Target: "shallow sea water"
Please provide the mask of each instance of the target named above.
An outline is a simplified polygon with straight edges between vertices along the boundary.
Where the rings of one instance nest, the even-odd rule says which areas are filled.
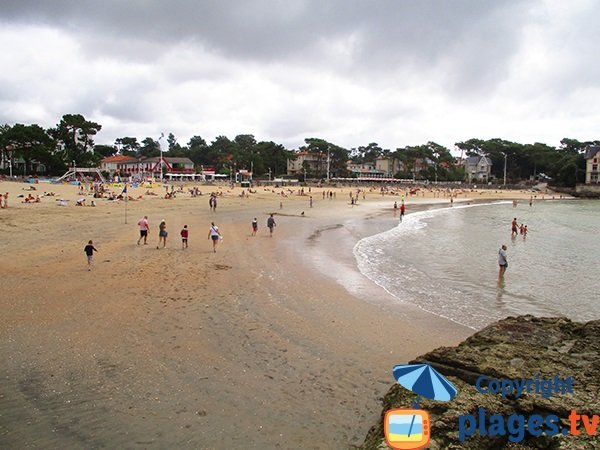
[[[600,295],[597,282],[600,265],[600,201],[537,201],[530,207],[526,201],[513,208],[512,201],[438,208],[406,215],[402,223],[390,230],[360,240],[353,249],[360,272],[390,293],[400,307],[409,304],[477,330],[502,317],[526,314],[545,316],[562,315],[581,322],[600,318]],[[498,283],[498,249],[506,243],[509,264],[504,283]],[[528,236],[511,237],[511,222],[513,217],[528,226]]]

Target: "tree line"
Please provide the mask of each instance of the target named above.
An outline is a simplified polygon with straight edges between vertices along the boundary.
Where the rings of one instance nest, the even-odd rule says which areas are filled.
[[[165,140],[147,137],[139,141],[136,137],[126,136],[116,139],[113,145],[95,145],[94,138],[103,127],[98,123],[88,120],[82,114],[65,114],[54,128],[45,129],[36,124],[27,125],[19,124],[0,126],[0,145],[3,161],[21,159],[26,174],[34,174],[37,166],[34,162],[43,164],[47,175],[60,175],[71,165],[82,167],[97,167],[102,158],[118,154],[139,157],[158,157],[162,148],[164,156],[186,157],[193,161],[198,170],[203,167],[214,167],[218,173],[228,173],[237,169],[253,170],[255,176],[282,175],[287,172],[287,160],[295,157],[296,153],[272,141],[257,141],[252,134],[241,134],[232,139],[219,135],[209,144],[199,134],[192,137],[185,145],[181,145],[173,133],[169,133]],[[556,148],[542,143],[524,144],[498,139],[473,139],[455,143],[455,152],[460,151],[461,157],[484,156],[492,160],[492,176],[503,181],[505,166],[508,182],[517,182],[542,176],[550,178],[556,185],[573,186],[585,178],[584,149],[590,145],[599,145],[600,141],[580,141],[565,137]],[[379,158],[398,160],[400,169],[394,177],[439,181],[462,181],[465,177],[464,167],[458,163],[449,149],[434,142],[391,150],[382,148],[376,143],[348,149],[319,138],[307,138],[299,149],[329,160],[329,173],[331,177],[348,177],[347,163],[350,159],[356,163],[373,164]],[[326,174],[306,163],[305,168],[307,176],[325,178]]]

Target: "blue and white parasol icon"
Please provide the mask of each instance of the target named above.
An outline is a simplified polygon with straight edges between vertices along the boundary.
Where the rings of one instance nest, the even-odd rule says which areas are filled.
[[[456,387],[442,375],[433,368],[427,364],[410,364],[406,365],[396,365],[393,369],[393,376],[400,385],[418,395],[432,400],[443,401],[448,401],[452,399],[457,395],[458,391]],[[418,405],[418,398],[415,403]]]

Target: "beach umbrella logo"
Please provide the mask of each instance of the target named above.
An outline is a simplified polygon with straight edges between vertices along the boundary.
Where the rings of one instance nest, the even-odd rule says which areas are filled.
[[[458,392],[455,386],[437,371],[427,364],[396,365],[391,372],[398,383],[418,396],[411,409],[396,408],[387,411],[384,417],[384,433],[387,444],[391,449],[406,450],[417,450],[426,447],[430,441],[430,421],[428,412],[419,408],[419,398],[423,397],[438,401],[448,401],[454,398]]]
[[[458,392],[457,388],[441,374],[428,364],[409,364],[407,365],[396,365],[392,372],[394,377],[399,384],[419,396],[438,401],[448,401],[454,398]]]

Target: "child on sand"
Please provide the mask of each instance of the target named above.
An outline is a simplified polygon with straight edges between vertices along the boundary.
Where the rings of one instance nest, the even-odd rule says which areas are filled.
[[[257,218],[254,218],[252,222],[252,236],[255,236],[257,234],[258,224]]]
[[[94,247],[93,242],[91,239],[85,247],[84,250],[87,256],[88,267],[88,271],[91,271],[91,267],[93,258],[93,252],[95,251],[99,251]]]
[[[183,229],[181,230],[182,244],[182,249],[188,248],[188,232],[187,225],[184,225]]]

